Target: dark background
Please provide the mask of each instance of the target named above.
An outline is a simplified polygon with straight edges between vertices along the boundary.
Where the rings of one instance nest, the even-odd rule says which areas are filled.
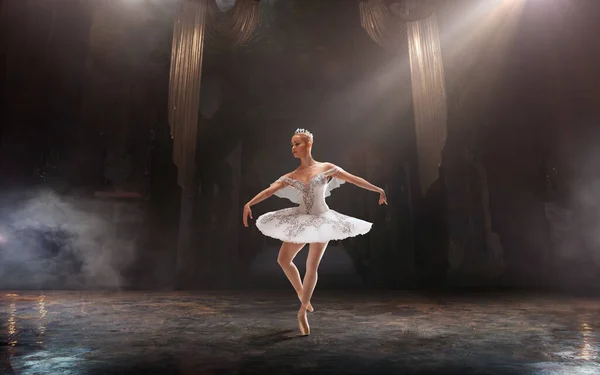
[[[387,189],[390,206],[377,207],[377,195],[346,185],[327,200],[334,209],[375,223],[370,234],[331,244],[321,267],[319,286],[343,288],[416,288],[474,286],[525,287],[596,287],[600,268],[600,232],[597,147],[600,88],[600,48],[592,37],[600,32],[597,0],[527,2],[495,85],[478,84],[488,68],[475,50],[445,66],[449,107],[448,138],[438,181],[422,196],[418,178],[408,50],[397,56],[374,43],[361,27],[357,0],[291,1],[261,1],[261,22],[248,43],[222,52],[208,46],[204,58],[197,160],[197,195],[193,204],[193,252],[185,256],[194,276],[179,280],[176,264],[181,199],[167,118],[171,44],[176,6],[172,1],[1,0],[0,83],[1,88],[0,169],[1,198],[0,237],[0,288],[267,288],[290,287],[275,261],[279,243],[241,225],[241,205],[277,178],[296,166],[288,148],[290,134],[299,126],[315,133],[314,158],[335,163]],[[441,35],[460,21],[474,1],[449,1],[438,10]],[[500,258],[492,256],[484,219],[488,214],[501,247]],[[385,92],[375,93],[371,87],[394,68],[395,83]],[[275,197],[255,207],[254,216],[289,205]],[[492,106],[479,106],[478,99],[481,93],[492,93]],[[490,192],[489,211],[481,199],[486,185]],[[451,52],[453,39],[441,41],[444,54]],[[458,84],[454,72],[469,67]],[[98,192],[120,193],[112,198]]]

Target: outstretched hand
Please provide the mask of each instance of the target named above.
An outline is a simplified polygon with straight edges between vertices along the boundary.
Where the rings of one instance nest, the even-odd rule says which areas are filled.
[[[243,223],[245,227],[248,227],[248,217],[251,219],[253,219],[252,212],[249,205],[244,205],[243,214]]]
[[[387,205],[387,198],[384,190],[382,189],[380,193],[379,202],[378,200],[379,205]]]

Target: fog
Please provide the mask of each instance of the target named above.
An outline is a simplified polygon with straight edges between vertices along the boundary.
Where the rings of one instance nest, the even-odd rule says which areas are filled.
[[[118,226],[113,224],[119,220],[119,206],[106,201],[70,196],[63,196],[48,190],[5,194],[0,199],[0,287],[5,289],[18,288],[48,289],[59,288],[119,288],[125,286],[124,274],[135,258],[135,231],[129,231],[128,236],[118,235]]]

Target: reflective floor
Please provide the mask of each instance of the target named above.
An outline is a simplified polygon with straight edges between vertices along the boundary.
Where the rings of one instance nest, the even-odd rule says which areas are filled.
[[[293,293],[239,293],[221,292],[199,293],[88,292],[0,292],[0,374],[334,374],[600,374],[600,298],[589,298],[526,294],[483,294],[458,297],[428,297],[418,293],[330,292],[317,290],[313,300],[315,312],[309,315],[312,333],[309,337],[299,337],[296,318],[298,304]]]

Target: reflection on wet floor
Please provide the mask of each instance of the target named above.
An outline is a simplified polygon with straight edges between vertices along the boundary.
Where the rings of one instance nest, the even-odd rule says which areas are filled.
[[[6,295],[10,298],[9,310],[8,325],[7,323],[8,329],[8,346],[15,346],[18,342],[16,338],[17,334],[16,327],[17,329],[16,314],[17,310],[16,309],[16,300],[17,294],[10,294]]]
[[[46,327],[46,322],[45,318],[46,318],[47,311],[45,307],[45,297],[46,296],[43,295],[39,296],[38,305],[39,316],[38,331],[38,339],[37,343],[41,345],[43,345],[43,338],[45,333]]]
[[[598,349],[594,343],[594,334],[592,326],[590,324],[583,322],[581,325],[581,332],[582,336],[581,347],[579,352],[578,357],[583,360],[594,360],[598,358]]]
[[[600,299],[505,294],[473,297],[428,297],[414,293],[329,293],[320,291],[314,298],[315,313],[310,314],[312,333],[308,338],[298,336],[296,319],[297,301],[291,293],[216,293],[54,292],[6,292],[0,296],[0,351],[4,360],[0,365],[0,374],[40,374],[51,373],[94,374],[131,373],[176,374],[241,373],[373,373],[540,374],[600,374],[599,355]]]

